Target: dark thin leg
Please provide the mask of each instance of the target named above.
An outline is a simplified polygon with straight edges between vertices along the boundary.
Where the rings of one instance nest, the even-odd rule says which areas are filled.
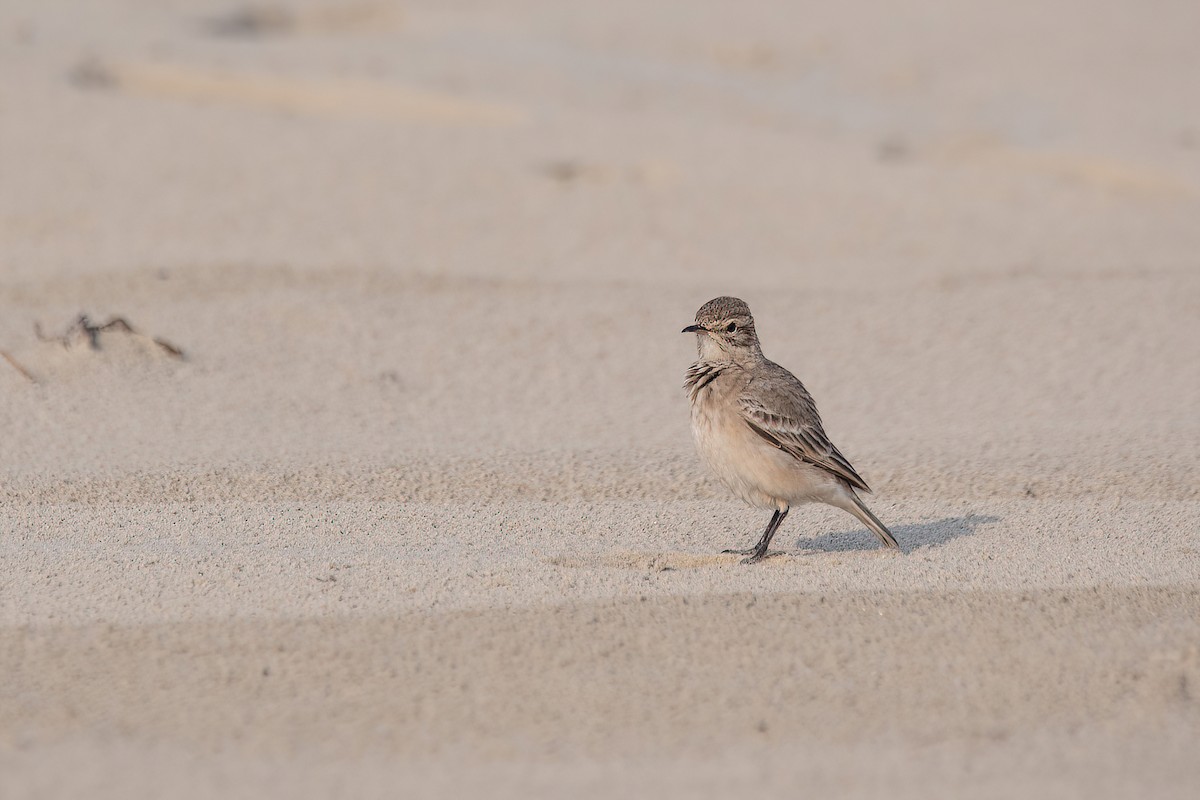
[[[763,535],[763,538],[769,540],[771,534],[778,523],[780,517],[780,513],[777,509],[773,514]],[[754,554],[758,550],[757,546],[753,548],[744,550],[732,549],[726,549],[721,552],[724,554],[733,554],[747,556]],[[758,544],[762,545],[762,539]]]
[[[724,553],[734,553],[749,556],[740,563],[747,564],[755,563],[765,557],[771,540],[790,509],[782,511],[776,510],[757,544],[753,550],[743,551],[725,550]]]

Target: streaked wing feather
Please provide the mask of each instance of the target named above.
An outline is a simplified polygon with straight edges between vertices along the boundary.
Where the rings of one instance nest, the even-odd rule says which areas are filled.
[[[787,373],[793,385],[772,389],[759,382],[747,387],[747,391],[740,397],[740,410],[749,427],[767,442],[796,458],[821,468],[845,480],[855,487],[870,493],[869,487],[847,460],[829,440],[824,431],[812,398],[797,379]]]

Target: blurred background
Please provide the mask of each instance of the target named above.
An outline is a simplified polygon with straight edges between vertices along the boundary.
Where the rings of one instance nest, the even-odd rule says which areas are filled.
[[[1195,4],[1158,2],[1151,13],[1132,1],[970,3],[919,0],[898,13],[889,3],[729,3],[393,2],[389,0],[284,0],[254,4],[199,0],[8,0],[3,4],[5,268],[11,277],[64,269],[127,270],[132,260],[167,269],[210,264],[288,264],[298,269],[339,265],[429,276],[602,282],[632,276],[697,283],[738,277],[746,286],[879,284],[882,263],[892,284],[954,274],[1046,269],[1101,270],[1192,265],[1180,244],[1194,244],[1200,120],[1196,117]]]

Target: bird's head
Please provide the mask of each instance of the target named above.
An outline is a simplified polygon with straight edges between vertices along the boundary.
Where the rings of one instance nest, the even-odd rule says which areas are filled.
[[[756,332],[754,321],[747,304],[738,298],[722,296],[705,303],[696,313],[695,323],[684,328],[682,333],[696,333],[699,356],[705,360],[740,360],[747,357],[761,357],[761,351]]]

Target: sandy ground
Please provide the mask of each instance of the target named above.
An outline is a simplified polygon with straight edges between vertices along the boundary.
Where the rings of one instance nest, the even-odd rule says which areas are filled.
[[[1066,1],[989,4],[789,3],[277,3],[6,0],[0,21],[0,796],[31,797],[493,796],[1196,797],[1200,786],[1200,108],[1200,5]],[[849,516],[821,507],[793,511],[766,563],[744,568],[720,549],[752,544],[766,520],[706,477],[691,447],[681,378],[695,351],[680,331],[705,299],[728,292],[752,304],[767,355],[793,369],[816,395],[832,437],[876,490],[870,504],[903,544],[888,554]],[[120,316],[134,326],[58,340],[82,312],[96,325]]]

